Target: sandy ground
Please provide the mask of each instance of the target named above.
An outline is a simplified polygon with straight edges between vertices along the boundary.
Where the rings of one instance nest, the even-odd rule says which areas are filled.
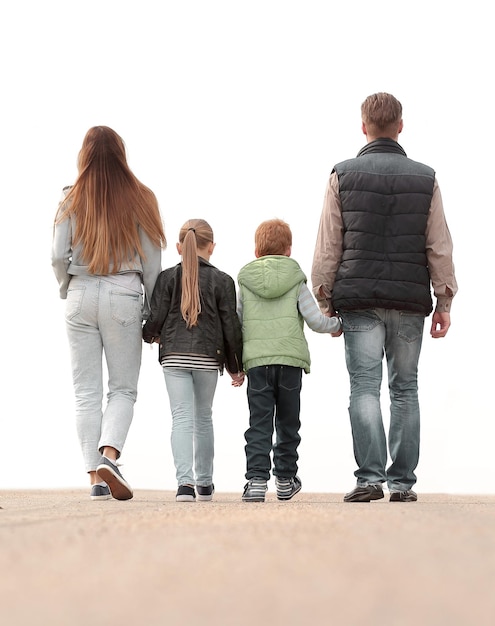
[[[421,495],[418,503],[390,503],[388,499],[366,504],[343,504],[342,494],[298,494],[291,502],[278,502],[270,492],[265,503],[241,503],[240,494],[217,493],[213,502],[176,503],[173,492],[137,491],[133,500],[92,502],[85,490],[0,492],[0,625],[5,626],[156,626],[332,625],[355,626],[493,626],[495,622],[495,496]]]

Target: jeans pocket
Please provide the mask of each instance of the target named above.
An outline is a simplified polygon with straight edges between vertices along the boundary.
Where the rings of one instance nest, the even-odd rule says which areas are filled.
[[[301,389],[302,381],[302,369],[300,368],[288,366],[281,366],[280,375],[280,379],[279,383],[280,387],[288,391],[293,391]]]
[[[79,286],[77,287],[69,287],[67,294],[66,305],[65,318],[68,322],[81,312],[82,304],[83,299],[85,291],[85,286]]]
[[[141,321],[142,317],[142,299],[141,295],[135,292],[122,290],[115,290],[110,293],[110,304],[112,319],[125,327]]]
[[[269,384],[268,371],[268,367],[264,366],[257,366],[249,370],[247,375],[248,377],[248,386],[250,390],[260,392],[268,388]]]
[[[399,337],[409,343],[416,341],[423,336],[424,322],[425,318],[424,315],[420,314],[401,312],[400,314],[398,332]]]
[[[352,312],[346,311],[341,314],[342,322],[342,326],[344,333],[347,331],[370,331],[382,322],[375,312],[371,310],[361,310],[363,311]]]

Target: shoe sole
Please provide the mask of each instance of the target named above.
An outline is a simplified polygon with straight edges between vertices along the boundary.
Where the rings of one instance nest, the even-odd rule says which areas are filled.
[[[132,499],[133,495],[131,487],[107,465],[99,465],[96,470],[99,477],[106,482],[111,492],[113,498],[120,500],[127,500]]]
[[[94,496],[90,496],[91,500],[95,501],[96,500],[108,500],[112,498],[112,497],[109,493],[108,495]]]
[[[176,496],[176,501],[179,502],[195,502],[195,498],[193,496],[187,495],[179,495],[181,496]]]
[[[242,497],[242,501],[245,502],[265,502],[265,498],[263,497],[254,496],[252,497]]]

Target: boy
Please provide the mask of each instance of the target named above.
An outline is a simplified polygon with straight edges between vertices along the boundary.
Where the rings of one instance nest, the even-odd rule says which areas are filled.
[[[247,395],[250,413],[249,429],[245,432],[247,469],[245,476],[248,480],[241,500],[247,502],[264,502],[271,467],[270,454],[273,448],[273,461],[277,498],[282,501],[289,500],[301,490],[301,481],[297,475],[297,450],[300,440],[300,395],[303,371],[310,372],[310,354],[304,334],[304,320],[313,331],[323,333],[340,333],[340,320],[336,317],[327,317],[321,313],[306,283],[306,277],[297,262],[291,258],[292,234],[289,225],[278,218],[261,223],[255,234],[255,260],[244,266],[239,273],[238,314],[242,324],[243,338],[243,363],[248,379]],[[271,446],[275,425],[276,443]]]

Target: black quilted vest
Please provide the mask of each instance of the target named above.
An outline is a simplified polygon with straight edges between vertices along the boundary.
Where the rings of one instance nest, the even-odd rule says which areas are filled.
[[[425,233],[436,173],[429,167],[408,158],[400,145],[391,139],[378,139],[369,143],[361,150],[356,158],[337,164],[334,169],[338,176],[344,228],[343,257],[337,273],[332,295],[332,303],[337,311],[373,308],[382,308],[412,311],[428,315],[432,309],[430,282],[425,246]]]

